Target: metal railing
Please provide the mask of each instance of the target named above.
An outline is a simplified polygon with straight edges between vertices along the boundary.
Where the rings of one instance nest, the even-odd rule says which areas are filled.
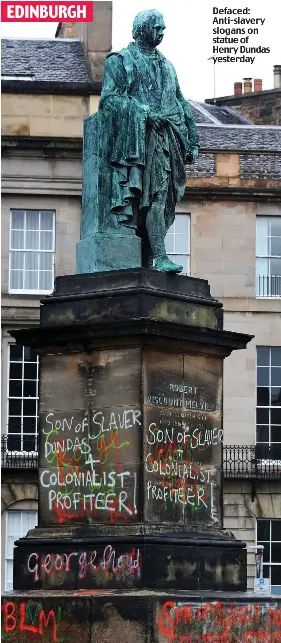
[[[277,480],[281,480],[281,444],[273,445],[269,446],[265,444],[258,444],[256,445],[224,445],[223,450],[223,473],[224,479]]]
[[[281,275],[256,275],[256,293],[257,297],[277,297],[281,298]]]
[[[238,479],[281,480],[281,444],[269,446],[265,444],[260,444],[256,445],[223,445],[223,475],[224,479]],[[1,467],[5,469],[34,469],[38,468],[38,436],[22,436],[21,441],[22,451],[15,441],[15,435],[1,435]]]
[[[38,435],[30,436],[18,436],[14,434],[1,435],[1,468],[8,469],[34,469],[38,467]]]

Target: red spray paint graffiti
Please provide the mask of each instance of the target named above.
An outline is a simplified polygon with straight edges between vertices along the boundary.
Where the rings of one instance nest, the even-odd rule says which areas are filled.
[[[47,615],[43,609],[39,611],[35,608],[36,614],[32,616],[31,622],[28,622],[27,613],[26,615],[27,606],[25,602],[21,602],[18,606],[13,602],[6,602],[2,605],[3,617],[3,624],[4,632],[7,633],[15,631],[24,632],[30,632],[34,634],[37,634],[42,637],[45,629],[49,628],[50,634],[50,642],[55,643],[58,641],[57,634],[57,625],[55,612],[53,610],[49,610]]]
[[[166,601],[162,606],[160,615],[157,621],[161,643],[201,643],[239,643],[276,643],[281,643],[281,608],[275,609],[269,605],[251,604],[237,604],[207,603],[201,606],[196,606],[192,603],[182,604],[177,604],[173,601]]]

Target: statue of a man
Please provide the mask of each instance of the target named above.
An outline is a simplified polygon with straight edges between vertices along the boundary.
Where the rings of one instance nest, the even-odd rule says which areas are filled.
[[[116,217],[117,225],[130,227],[141,237],[143,246],[143,265],[150,265],[153,259],[155,270],[181,272],[183,266],[176,265],[167,257],[164,241],[166,233],[174,221],[176,204],[183,197],[186,179],[185,166],[194,162],[198,154],[198,138],[195,123],[188,103],[182,95],[174,67],[156,48],[163,39],[165,26],[162,14],[155,10],[148,10],[137,14],[133,26],[133,41],[126,49],[110,54],[106,60],[99,112],[103,122],[110,131],[110,146],[107,145],[107,158],[110,168],[110,206],[111,216]]]

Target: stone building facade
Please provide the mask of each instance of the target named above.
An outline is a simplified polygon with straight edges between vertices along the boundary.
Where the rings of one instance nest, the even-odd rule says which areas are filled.
[[[197,122],[201,146],[198,162],[189,171],[185,197],[177,208],[176,222],[167,237],[167,252],[183,259],[186,273],[209,280],[212,295],[224,303],[225,328],[254,335],[246,351],[237,352],[226,360],[224,374],[224,525],[250,546],[255,546],[257,537],[265,544],[267,561],[265,571],[272,574],[273,591],[281,593],[281,559],[275,560],[281,540],[281,356],[281,267],[281,127],[254,126],[229,108],[203,104],[191,100],[190,104]],[[36,398],[36,359],[29,351],[13,352],[9,329],[38,323],[40,297],[52,289],[53,277],[75,272],[75,246],[80,237],[83,118],[98,108],[102,61],[110,45],[111,24],[110,3],[101,1],[98,5],[105,43],[95,42],[89,30],[83,37],[83,47],[76,33],[64,33],[63,26],[58,28],[58,38],[46,41],[3,41],[2,66],[3,81],[2,112],[2,377],[2,557],[2,586],[11,589],[11,553],[13,540],[23,534],[36,521],[37,487]],[[252,589],[254,574],[254,554],[249,550],[248,585]],[[280,583],[276,582],[276,570],[280,563]],[[257,400],[259,413],[265,416],[256,421]],[[257,388],[257,370],[262,384]]]

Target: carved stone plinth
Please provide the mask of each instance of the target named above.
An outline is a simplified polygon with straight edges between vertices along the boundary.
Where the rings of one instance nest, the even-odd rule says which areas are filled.
[[[129,235],[113,233],[97,233],[97,232],[82,239],[77,243],[76,250],[76,255],[77,273],[94,273],[97,271],[112,271],[116,266],[116,257],[118,257],[118,264],[120,269],[126,269],[134,267],[140,267],[142,262],[141,249],[141,239],[134,234]],[[122,229],[126,230],[124,225]]]
[[[40,356],[39,526],[18,542],[15,551],[15,589],[25,589],[164,588],[198,590],[244,590],[246,586],[246,546],[222,528],[222,377],[223,359],[235,349],[244,348],[251,337],[223,330],[222,305],[212,298],[206,281],[141,269],[62,277],[57,279],[53,295],[42,300],[40,328],[12,332],[19,343],[32,346]]]

